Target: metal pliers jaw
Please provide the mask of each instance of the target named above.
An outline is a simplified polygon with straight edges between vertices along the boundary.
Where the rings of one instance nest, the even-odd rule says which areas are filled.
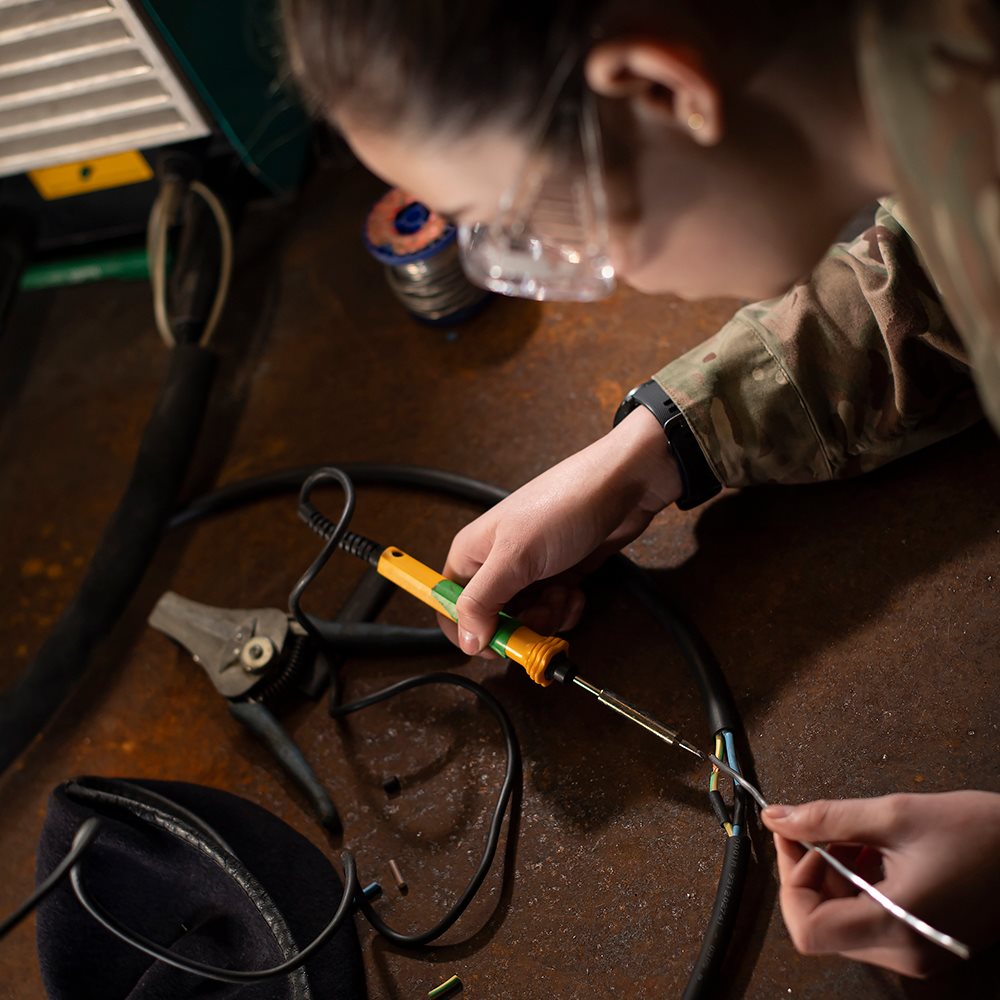
[[[264,702],[292,687],[314,698],[326,683],[327,671],[310,638],[295,621],[279,609],[226,609],[200,604],[169,591],[159,599],[147,622],[182,646],[205,671],[219,693],[227,699],[231,713],[253,731],[262,740],[311,801],[323,825],[335,833],[343,829],[336,808],[298,747]]]

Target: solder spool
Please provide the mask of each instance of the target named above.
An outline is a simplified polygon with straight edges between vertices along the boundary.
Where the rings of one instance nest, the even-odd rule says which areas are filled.
[[[451,324],[470,317],[484,305],[491,293],[470,283],[462,270],[458,251],[456,227],[402,190],[393,188],[389,190],[373,207],[367,218],[363,236],[366,247],[375,259],[384,265],[388,283],[394,294],[411,314],[422,321],[434,324]]]

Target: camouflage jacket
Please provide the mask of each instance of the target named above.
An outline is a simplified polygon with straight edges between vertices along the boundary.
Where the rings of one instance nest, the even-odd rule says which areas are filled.
[[[835,245],[809,278],[782,297],[744,308],[715,336],[654,376],[683,410],[721,482],[732,487],[761,482],[806,482],[842,477],[869,470],[954,433],[986,415],[1000,431],[1000,8],[991,0],[867,0],[862,5],[859,60],[862,89],[871,119],[880,130],[896,177],[895,197],[880,204],[873,226],[852,243]]]

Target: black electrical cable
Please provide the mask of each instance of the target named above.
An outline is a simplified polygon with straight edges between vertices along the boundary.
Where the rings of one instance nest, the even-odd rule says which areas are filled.
[[[623,577],[627,587],[656,621],[674,637],[697,685],[705,709],[711,734],[727,729],[742,734],[742,723],[724,675],[710,648],[702,636],[677,610],[666,605],[651,583],[648,574],[625,557],[618,555],[608,561],[608,569]]]
[[[451,495],[478,505],[493,506],[508,495],[507,491],[472,478],[449,472],[425,467],[379,463],[348,463],[330,464],[346,474],[355,485],[399,487]],[[171,518],[168,527],[173,529],[262,499],[299,492],[305,480],[324,465],[294,468],[238,481],[224,486],[192,501]]]
[[[341,470],[356,485],[396,487],[450,495],[479,506],[491,507],[509,495],[505,490],[466,476],[427,467],[380,463],[341,463],[331,466]],[[389,650],[417,652],[452,649],[451,644],[436,627],[424,629],[366,623],[344,623],[322,619],[303,612],[304,621],[299,621],[311,635],[342,648],[361,648],[371,651]],[[293,468],[231,483],[192,501],[173,516],[167,527],[180,528],[211,516],[215,516],[250,503],[300,491],[305,481],[324,466],[310,466]],[[339,705],[341,688],[339,672],[333,672],[330,681],[330,707]]]
[[[91,817],[84,821],[76,832],[71,848],[56,867],[26,900],[11,914],[0,923],[0,940],[12,930],[37,907],[48,894],[54,890],[72,868],[76,865],[83,854],[96,838],[101,823],[98,819]]]
[[[370,540],[347,530],[355,505],[355,490],[351,479],[338,467],[325,467],[317,470],[306,479],[301,488],[298,503],[298,515],[310,528],[324,539],[323,549],[297,582],[289,598],[289,610],[298,623],[322,646],[326,634],[301,608],[301,597],[305,590],[323,568],[336,550],[341,549],[376,567],[383,548]],[[317,486],[336,482],[344,492],[342,511],[336,523],[330,520],[311,503],[311,493]],[[335,666],[330,670],[328,703],[331,716],[335,715],[342,698],[342,680],[339,667]],[[338,658],[328,657],[326,662],[338,664]]]
[[[722,869],[711,914],[697,959],[683,994],[683,1000],[692,1000],[715,995],[714,986],[726,952],[736,919],[738,898],[746,875],[750,850],[749,838],[744,834],[727,837]]]
[[[627,587],[657,622],[673,635],[698,687],[712,734],[728,729],[739,739],[743,734],[742,721],[721,668],[706,641],[677,610],[666,605],[653,587],[647,574],[621,555],[609,560],[609,567],[624,577]],[[735,922],[739,899],[748,871],[749,838],[742,832],[726,839],[726,849],[715,901],[698,958],[682,1000],[695,1000],[712,995],[714,982],[722,965]],[[731,826],[745,830],[748,796],[741,785],[734,788],[734,803],[731,813]],[[721,824],[730,812],[719,794],[709,793],[710,805]]]
[[[398,945],[412,947],[426,944],[442,935],[457,921],[477,893],[493,862],[508,804],[521,779],[521,758],[519,745],[512,724],[500,703],[482,686],[461,675],[445,673],[432,673],[412,677],[346,705],[339,706],[333,711],[336,717],[346,716],[415,688],[431,684],[446,684],[456,686],[472,692],[496,719],[504,736],[506,752],[506,763],[504,777],[494,808],[481,858],[469,882],[458,900],[434,926],[423,932],[406,934],[395,930],[382,920],[367,899],[360,894],[357,901],[359,907],[379,934]]]
[[[288,600],[289,611],[297,622],[322,646],[324,642],[323,635],[301,608],[301,596],[336,551],[354,511],[355,503],[355,491],[351,479],[340,469],[330,468],[318,470],[308,477],[302,485],[299,507],[301,513],[303,503],[308,503],[308,497],[316,485],[334,480],[341,486],[344,496],[342,511],[337,522],[329,527],[329,534],[321,551],[293,587]],[[336,676],[331,681],[336,682]]]
[[[707,642],[681,614],[664,603],[646,572],[619,554],[608,561],[608,570],[623,577],[628,589],[654,619],[673,636],[698,688],[712,735],[726,728],[738,736],[743,733],[742,721],[724,675]],[[740,898],[747,874],[750,849],[749,838],[742,833],[726,838],[724,858],[715,898],[700,950],[683,995],[683,1000],[703,1000],[716,994],[715,986],[733,933]],[[745,823],[746,793],[742,786],[734,789],[733,825],[739,824],[742,830]],[[718,803],[710,796],[710,803],[717,818],[724,822],[716,806],[721,806],[722,816],[729,813],[720,794]]]
[[[339,705],[339,681],[335,674],[331,681],[330,715],[335,718],[341,718],[415,688],[431,684],[450,684],[471,691],[495,717],[505,737],[507,761],[504,778],[489,827],[483,853],[473,875],[459,899],[438,923],[424,932],[407,934],[396,930],[385,923],[366,899],[359,897],[358,904],[369,921],[380,934],[397,945],[414,947],[426,944],[447,931],[463,913],[477,892],[492,865],[508,804],[521,771],[519,746],[511,723],[501,705],[480,685],[460,675],[443,673],[433,673],[406,679],[386,689],[345,705]],[[325,540],[322,550],[295,585],[289,599],[290,611],[299,623],[315,637],[322,639],[318,631],[302,610],[301,601],[304,592],[326,564],[334,552],[340,549],[376,567],[383,547],[347,529],[355,507],[355,490],[351,480],[339,467],[320,468],[305,479],[299,495],[298,512],[300,519]],[[325,516],[311,503],[311,495],[316,486],[337,483],[344,493],[341,512],[335,522]]]

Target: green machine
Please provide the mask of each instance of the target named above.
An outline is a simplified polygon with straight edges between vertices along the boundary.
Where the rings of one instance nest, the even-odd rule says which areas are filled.
[[[182,74],[208,112],[214,124],[247,171],[274,195],[288,195],[297,188],[305,168],[311,124],[287,79],[275,0],[143,0],[143,7],[161,38],[168,44]]]
[[[20,287],[35,288],[107,277],[144,277],[146,264],[139,246],[157,190],[156,166],[164,156],[184,156],[236,214],[249,199],[292,196],[303,179],[311,146],[311,122],[288,79],[281,42],[277,0],[85,0],[62,6],[12,0],[0,9],[0,288],[15,286],[10,274],[31,259]]]

